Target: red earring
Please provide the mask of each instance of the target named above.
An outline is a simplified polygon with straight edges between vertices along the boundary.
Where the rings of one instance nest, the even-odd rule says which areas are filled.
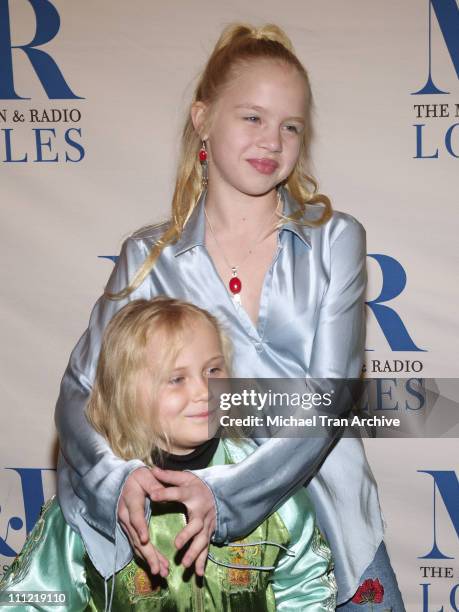
[[[208,164],[207,160],[208,156],[206,146],[206,142],[202,139],[202,145],[198,155],[201,164],[202,172],[201,183],[202,181],[202,188],[205,189],[208,183]]]
[[[206,162],[207,160],[207,152],[206,148],[205,141],[202,141],[202,146],[200,150],[199,151],[199,159],[201,162]]]
[[[199,150],[199,161],[202,163],[207,161],[207,156],[206,141],[204,140],[203,139],[201,148]]]

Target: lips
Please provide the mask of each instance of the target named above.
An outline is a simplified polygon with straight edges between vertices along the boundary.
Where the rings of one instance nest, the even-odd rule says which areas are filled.
[[[247,161],[259,172],[263,174],[271,174],[277,169],[279,165],[276,161],[266,158],[259,159],[248,159]]]
[[[188,418],[207,418],[213,413],[210,411],[202,411],[202,412],[190,415],[187,415]]]

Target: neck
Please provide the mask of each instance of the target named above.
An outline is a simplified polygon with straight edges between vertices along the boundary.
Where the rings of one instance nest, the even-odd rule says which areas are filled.
[[[168,449],[163,446],[159,444],[158,445],[158,449],[164,454],[171,455],[182,456],[186,457],[186,455],[189,455],[195,451],[200,445],[192,448],[185,448],[173,446],[172,447]]]
[[[262,226],[267,224],[271,218],[275,224],[274,212],[278,204],[277,190],[274,188],[265,194],[255,195],[246,194],[228,186],[209,183],[206,198],[206,210],[214,229],[220,234],[225,233],[248,234],[259,231]]]
[[[210,438],[188,452],[178,452],[174,447],[170,452],[164,451],[160,454],[155,451],[152,454],[153,463],[167,469],[177,470],[190,469],[200,469],[206,467],[212,458],[218,446],[219,442],[219,438]]]

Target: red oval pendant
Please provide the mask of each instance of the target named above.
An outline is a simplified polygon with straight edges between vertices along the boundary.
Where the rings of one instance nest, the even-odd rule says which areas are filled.
[[[237,276],[235,276],[230,279],[229,283],[229,287],[230,291],[234,294],[236,294],[240,293],[242,286],[242,284],[240,280]]]

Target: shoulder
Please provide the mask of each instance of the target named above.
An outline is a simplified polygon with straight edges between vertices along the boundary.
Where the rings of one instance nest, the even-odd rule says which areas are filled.
[[[312,234],[316,233],[321,235],[322,238],[326,238],[329,243],[333,244],[339,237],[341,241],[347,237],[350,239],[365,239],[366,234],[365,229],[361,222],[351,214],[337,210],[333,210],[331,218],[323,224],[312,228]],[[323,206],[314,204],[306,206],[305,218],[309,221],[315,221],[319,219],[323,210]]]
[[[151,250],[158,242],[161,239],[169,224],[168,220],[157,224],[145,226],[133,232],[124,239],[121,248],[120,257],[120,261],[129,260],[135,266],[139,266],[149,254]]]
[[[14,586],[16,591],[18,586],[27,591],[36,590],[37,586],[48,590],[57,584],[47,584],[47,579],[58,580],[65,580],[65,566],[72,566],[74,571],[78,571],[84,550],[84,545],[80,537],[66,522],[56,496],[52,496],[43,507],[38,520],[27,538],[21,551],[11,565],[0,586]],[[47,571],[51,559],[56,566],[61,570],[59,576],[51,576]]]
[[[159,223],[145,226],[142,227],[133,232],[127,239],[138,243],[142,243],[153,246],[162,236],[167,229],[171,221],[167,220]]]
[[[299,225],[295,226],[290,224],[291,229],[295,228],[295,233],[303,234],[307,242],[314,243],[318,246],[326,247],[334,243],[340,236],[361,237],[365,238],[365,230],[361,222],[349,213],[334,209],[331,209],[331,216],[327,210],[327,206],[321,202],[305,202],[301,206],[292,196],[288,190],[284,190],[284,195],[286,203],[286,209],[287,213],[295,213],[302,209],[302,221],[305,225]],[[327,211],[328,220],[323,223],[321,220],[323,216]]]
[[[366,232],[362,223],[351,214],[337,210],[334,210],[329,220],[320,225],[310,226],[303,230],[308,237],[311,247],[318,252],[322,253],[326,258],[331,257],[335,253],[340,257],[341,255],[352,254],[355,250],[356,256],[363,257],[366,253]],[[319,220],[322,212],[322,206],[318,205],[307,205],[306,210],[305,219],[310,222]]]
[[[360,221],[350,214],[340,211],[334,211],[332,217],[329,222],[330,226],[330,231],[335,241],[341,234],[359,236],[365,236],[366,232],[364,227]]]
[[[324,229],[327,234],[326,244],[327,256],[330,262],[330,266],[335,272],[335,277],[347,278],[350,275],[358,274],[364,276],[367,249],[365,228],[356,218],[349,214],[339,211],[334,211],[334,213]]]
[[[229,460],[234,463],[238,463],[242,461],[247,457],[257,450],[258,446],[254,441],[249,438],[242,438],[238,439],[228,438],[222,438],[221,443]]]

